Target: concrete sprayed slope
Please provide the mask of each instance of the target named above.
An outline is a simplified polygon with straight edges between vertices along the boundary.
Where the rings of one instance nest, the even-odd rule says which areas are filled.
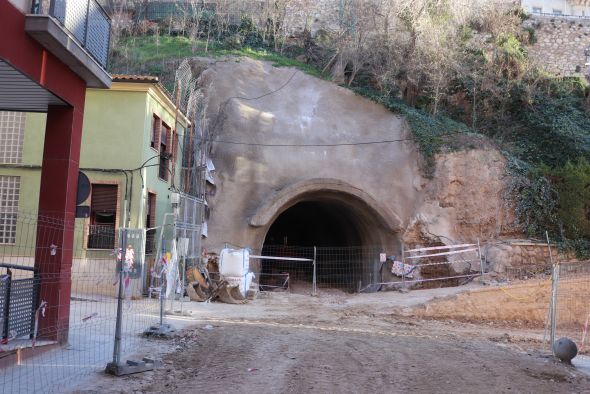
[[[418,201],[422,180],[418,164],[420,156],[413,142],[363,144],[367,142],[405,139],[411,137],[405,121],[384,108],[341,87],[289,68],[277,68],[268,63],[247,59],[233,59],[210,64],[202,74],[200,83],[206,94],[209,126],[214,128],[214,139],[221,141],[213,144],[212,158],[217,170],[215,195],[210,197],[211,213],[208,244],[213,249],[226,242],[258,248],[262,246],[266,233],[277,216],[300,201],[313,200],[331,201],[340,206],[349,208],[356,221],[352,225],[363,228],[363,243],[393,243],[398,231],[408,223]],[[338,144],[352,143],[346,146],[268,146],[279,144],[306,145]],[[238,145],[226,142],[262,143],[266,146]]]

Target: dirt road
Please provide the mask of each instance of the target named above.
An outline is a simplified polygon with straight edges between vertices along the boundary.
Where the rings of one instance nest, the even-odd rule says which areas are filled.
[[[154,348],[174,350],[162,356],[166,367],[156,371],[122,378],[101,376],[90,386],[79,389],[77,393],[119,392],[184,393],[393,393],[404,392],[507,393],[515,392],[530,393],[590,393],[590,379],[576,370],[554,361],[541,351],[541,342],[535,339],[538,333],[530,332],[523,334],[504,329],[453,322],[444,322],[391,315],[389,302],[396,294],[362,296],[352,299],[334,296],[317,299],[284,295],[276,295],[244,306],[211,304],[196,305],[192,317],[177,318],[177,323],[195,325],[173,340],[153,340],[150,345]],[[366,309],[366,302],[374,303],[374,308]]]

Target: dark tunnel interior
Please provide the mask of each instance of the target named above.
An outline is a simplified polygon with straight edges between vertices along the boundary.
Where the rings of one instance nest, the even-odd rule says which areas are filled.
[[[283,213],[275,220],[267,234],[264,244],[269,245],[326,247],[360,246],[361,240],[351,210],[343,205],[327,202],[301,202],[290,208]]]
[[[362,221],[358,212],[350,205],[337,200],[317,200],[300,202],[283,212],[274,222],[267,233],[262,251],[264,256],[291,257],[313,259],[315,246],[316,248],[316,275],[318,286],[323,287],[355,290],[371,264],[363,246],[363,231],[367,231],[366,221]],[[290,285],[311,284],[313,276],[313,264],[309,262],[278,260],[262,260],[260,283],[263,289],[271,290],[279,288],[286,289],[286,279],[288,275]]]

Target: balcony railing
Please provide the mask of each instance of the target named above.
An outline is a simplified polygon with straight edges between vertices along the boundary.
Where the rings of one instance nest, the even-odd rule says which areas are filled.
[[[49,15],[56,19],[62,27],[66,29],[85,50],[106,70],[108,64],[109,46],[111,27],[111,19],[99,3],[95,0],[34,0],[32,7],[32,14]]]
[[[533,16],[551,17],[555,18],[572,19],[583,19],[585,20],[590,19],[590,16],[586,15],[577,15],[558,13],[535,12],[534,11],[530,13]]]
[[[113,249],[115,246],[115,225],[89,225],[88,239],[88,243],[87,245],[88,249]]]

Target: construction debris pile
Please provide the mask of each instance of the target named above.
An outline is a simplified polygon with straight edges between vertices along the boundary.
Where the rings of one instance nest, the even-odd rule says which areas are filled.
[[[203,258],[200,267],[189,268],[187,274],[188,283],[186,287],[186,291],[191,301],[206,302],[217,300],[231,304],[243,304],[256,298],[258,291],[258,283],[254,282],[255,274],[249,271],[249,251],[245,249],[223,249],[219,256],[214,253],[208,253]]]

